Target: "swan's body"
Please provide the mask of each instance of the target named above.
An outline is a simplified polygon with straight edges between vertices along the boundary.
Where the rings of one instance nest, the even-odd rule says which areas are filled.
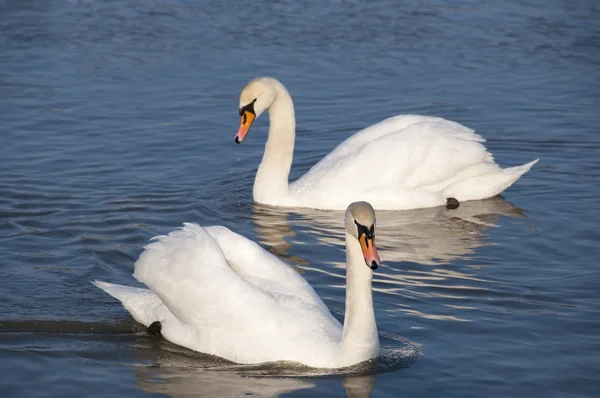
[[[374,225],[374,215],[354,214],[349,207],[346,217],[347,271],[346,319],[343,327],[332,315],[306,280],[290,267],[255,243],[223,227],[203,228],[195,224],[185,224],[183,228],[157,238],[147,246],[135,265],[134,277],[150,289],[135,288],[96,281],[96,285],[120,301],[137,321],[147,326],[160,321],[162,335],[171,342],[197,351],[222,357],[235,362],[248,364],[275,361],[294,361],[311,367],[334,368],[349,366],[379,356],[379,345],[371,292],[372,269],[364,263],[366,258],[375,270],[379,261],[372,236],[365,237],[372,244],[361,252],[362,238],[354,222]],[[369,206],[363,202],[352,206]]]
[[[360,131],[343,142],[299,179],[290,185],[288,179],[292,163],[295,135],[295,117],[292,99],[284,86],[277,80],[270,78],[258,78],[251,81],[241,93],[240,102],[241,125],[235,140],[239,143],[244,139],[253,120],[263,112],[269,110],[270,128],[263,158],[257,172],[253,192],[254,201],[268,205],[328,209],[344,209],[350,203],[357,200],[367,200],[377,208],[403,210],[444,205],[451,196],[459,201],[484,199],[497,195],[510,186],[533,166],[537,160],[524,165],[502,169],[496,164],[493,157],[482,144],[485,140],[471,129],[443,118],[414,115],[401,115],[384,120]]]

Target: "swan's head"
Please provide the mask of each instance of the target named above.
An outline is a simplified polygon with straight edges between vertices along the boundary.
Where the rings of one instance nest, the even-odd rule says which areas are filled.
[[[375,212],[372,206],[367,202],[362,201],[350,204],[347,209],[345,217],[346,231],[348,233],[359,241],[365,261],[367,266],[374,270],[380,265],[380,261],[375,244]]]
[[[254,120],[258,117],[273,104],[277,96],[277,91],[276,80],[268,77],[260,77],[252,80],[246,85],[242,91],[240,96],[239,113],[241,117],[240,126],[235,138],[236,143],[241,143],[247,134]]]

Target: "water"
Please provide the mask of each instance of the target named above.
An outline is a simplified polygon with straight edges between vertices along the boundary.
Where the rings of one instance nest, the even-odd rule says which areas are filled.
[[[599,249],[600,140],[598,136],[600,92],[600,4],[583,0],[519,2],[348,1],[206,2],[183,1],[0,0],[0,396],[279,396],[482,396],[600,396],[600,348]],[[377,364],[332,374],[272,365],[257,367],[234,366],[147,336],[117,302],[87,282],[92,278],[131,285],[133,263],[150,237],[168,232],[185,221],[225,225],[253,239],[300,270],[338,317],[344,309],[344,262],[341,213],[311,211],[289,212],[252,204],[252,182],[266,139],[267,118],[259,118],[243,145],[234,145],[239,91],[250,78],[267,74],[281,79],[295,99],[298,131],[292,178],[296,178],[352,132],[400,112],[437,115],[461,122],[482,134],[501,165],[518,165],[539,157],[541,161],[501,198],[465,204],[455,211],[440,209],[378,213],[378,240],[383,263],[374,280],[376,315],[386,356]]]

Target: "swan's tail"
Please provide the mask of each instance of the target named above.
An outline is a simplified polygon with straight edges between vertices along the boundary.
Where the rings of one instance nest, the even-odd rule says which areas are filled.
[[[159,297],[148,289],[125,286],[96,280],[90,282],[107,293],[111,296],[119,300],[125,308],[132,316],[136,321],[148,327],[153,321],[162,320],[163,316],[168,313],[168,309],[163,304]]]
[[[446,192],[446,197],[454,197],[460,201],[479,200],[493,197],[504,191],[520,178],[524,174],[530,170],[540,159],[538,159],[523,165],[511,167],[499,170],[497,165],[493,164],[495,170],[482,173],[469,178],[463,179],[459,182],[451,186]],[[470,171],[479,173],[484,170],[479,169]]]
[[[505,178],[505,186],[499,193],[509,187],[515,182],[523,175],[529,171],[539,160],[539,158],[535,160],[523,165],[506,168],[502,170],[502,173]]]

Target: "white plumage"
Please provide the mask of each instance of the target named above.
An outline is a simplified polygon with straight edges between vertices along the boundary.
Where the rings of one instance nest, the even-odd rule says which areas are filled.
[[[259,78],[250,82],[243,90],[240,99],[240,108],[251,102],[257,117],[268,108],[271,125],[263,159],[258,169],[254,187],[254,200],[268,205],[318,208],[323,209],[344,209],[353,201],[366,200],[379,209],[401,210],[440,206],[446,203],[447,198],[452,197],[460,202],[488,198],[499,194],[515,182],[535,164],[537,159],[524,165],[503,169],[496,164],[492,155],[483,144],[485,140],[471,129],[452,121],[441,118],[415,115],[402,115],[389,118],[362,130],[347,139],[296,181],[289,185],[288,178],[292,162],[295,134],[295,120],[293,103],[285,87],[277,80],[270,78]],[[242,142],[250,126],[242,124],[235,141]]]
[[[119,300],[137,321],[147,326],[156,321],[161,323],[161,333],[169,341],[193,350],[222,357],[237,363],[258,363],[274,361],[293,361],[314,367],[333,368],[351,365],[378,355],[379,348],[374,317],[356,323],[358,331],[355,335],[363,339],[362,329],[366,329],[371,351],[352,350],[351,355],[344,351],[344,344],[353,344],[350,338],[343,342],[343,327],[332,315],[307,281],[293,269],[252,241],[221,226],[203,228],[196,224],[185,223],[183,228],[175,230],[168,235],[156,237],[145,248],[135,265],[134,277],[149,288],[143,289],[95,281],[94,284]],[[357,251],[352,262],[349,256],[348,268],[357,268],[355,280],[360,280],[360,287],[355,289],[354,297],[359,301],[360,313],[373,314],[371,294],[371,269],[366,265],[356,236],[347,237],[350,252]],[[347,295],[351,296],[353,288],[349,286]],[[350,224],[355,231],[357,225]],[[368,292],[361,287],[368,286]]]

